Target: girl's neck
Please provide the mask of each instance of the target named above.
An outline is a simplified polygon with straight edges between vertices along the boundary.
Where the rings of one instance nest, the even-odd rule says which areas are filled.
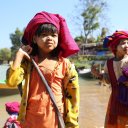
[[[115,57],[114,57],[115,62],[116,61],[119,61],[123,58]]]
[[[51,54],[49,53],[45,53],[38,51],[38,58],[42,60],[51,58]]]
[[[128,55],[123,55],[125,56],[115,56],[114,60],[116,61],[120,61],[121,60],[127,56],[128,56]]]
[[[114,59],[115,61],[119,61],[123,59],[124,55],[119,53],[117,53]]]
[[[45,55],[41,56],[42,55],[38,55],[38,63],[41,64],[43,62],[49,61],[50,60],[50,56],[46,55],[48,56]]]

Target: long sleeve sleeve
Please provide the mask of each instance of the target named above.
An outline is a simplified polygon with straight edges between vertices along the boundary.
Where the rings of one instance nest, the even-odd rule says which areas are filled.
[[[14,70],[12,67],[12,63],[7,71],[6,76],[6,82],[8,86],[12,87],[16,87],[17,86],[23,81],[25,72],[24,73],[24,68],[21,66]]]
[[[78,75],[74,67],[71,66],[71,64],[69,64],[68,72],[67,72],[65,80],[67,81],[66,85],[65,86],[65,99],[66,97],[65,101],[66,109],[65,107],[66,111],[66,115],[65,120],[66,128],[79,128],[78,120],[79,112],[79,103],[80,99],[79,92]]]

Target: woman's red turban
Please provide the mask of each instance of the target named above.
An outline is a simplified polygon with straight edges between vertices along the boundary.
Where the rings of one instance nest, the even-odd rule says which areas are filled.
[[[79,51],[79,47],[78,46],[72,37],[67,26],[66,22],[64,18],[58,14],[54,14],[42,11],[42,12],[37,13],[31,20],[28,24],[24,32],[24,34],[22,38],[22,43],[25,44],[31,45],[33,41],[33,37],[35,33],[35,32],[40,24],[49,23],[53,24],[58,29],[59,35],[59,43],[61,51],[60,54],[61,56],[66,57],[78,52]]]
[[[115,32],[110,36],[105,37],[103,44],[105,48],[106,47],[110,48],[113,53],[116,54],[115,51],[116,53],[116,48],[119,43],[121,39],[128,39],[128,31],[117,31]]]

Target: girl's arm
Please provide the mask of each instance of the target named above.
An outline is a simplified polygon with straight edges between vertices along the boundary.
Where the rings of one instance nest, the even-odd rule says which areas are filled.
[[[22,46],[22,50],[21,47],[17,52],[14,60],[11,64],[8,70],[7,69],[6,81],[7,85],[11,87],[15,87],[20,84],[23,80],[24,78],[25,70],[24,70],[27,66],[27,64],[23,63],[22,65],[21,63],[24,57],[27,57],[25,58],[29,59],[28,53],[29,55],[31,51],[32,50],[30,46],[26,45],[28,46]]]
[[[24,46],[26,45],[22,45],[22,47],[17,51],[16,56],[14,60],[14,62],[12,66],[12,67],[14,70],[19,67],[24,57],[28,59],[29,60],[30,59],[29,55],[32,51],[32,48],[28,45]]]
[[[13,66],[13,61],[12,63],[7,71],[6,76],[6,81],[7,85],[11,87],[15,87],[21,83],[23,81],[25,72],[24,68],[21,66],[20,66],[15,69],[14,70],[12,64]]]
[[[110,79],[109,78],[107,65],[107,60],[104,66],[104,73],[100,74],[102,75],[102,79],[101,80],[103,83],[110,84]]]
[[[97,66],[95,65],[94,64],[91,68],[91,72],[93,76],[97,78],[102,82],[108,84],[110,84],[110,81],[108,73],[107,64],[108,63],[105,63],[104,67],[104,71],[102,74],[98,69],[97,71]]]
[[[78,75],[74,67],[71,67],[71,63],[70,62],[69,67],[67,74],[65,78],[65,99],[66,97],[65,103],[66,115],[65,120],[66,128],[79,128],[78,120],[79,112],[79,101],[80,103],[79,88],[78,79]]]

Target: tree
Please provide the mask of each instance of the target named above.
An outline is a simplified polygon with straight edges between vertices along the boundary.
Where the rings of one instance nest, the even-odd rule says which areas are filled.
[[[19,48],[21,44],[21,38],[23,34],[23,32],[22,32],[17,28],[16,27],[15,33],[10,34],[10,37],[12,45],[11,49],[12,57],[14,57],[16,52]]]
[[[7,48],[4,48],[0,49],[0,60],[3,61],[9,61],[11,58],[11,50]]]
[[[108,29],[104,27],[102,29],[101,35],[102,41],[106,36],[107,31],[108,33]]]
[[[81,15],[83,18],[83,26],[84,36],[85,38],[84,43],[87,43],[88,36],[90,36],[93,32],[93,31],[98,29],[100,27],[100,23],[99,21],[100,15],[105,7],[107,6],[106,2],[104,2],[101,0],[79,0],[83,2],[83,4],[85,7],[83,10],[82,14]]]
[[[78,43],[76,44],[81,45],[84,39],[84,37],[82,36],[78,36],[73,39]]]
[[[101,34],[97,36],[97,38],[96,43],[103,42],[104,38],[105,38],[108,31],[108,29],[104,27],[103,27],[101,31]]]

